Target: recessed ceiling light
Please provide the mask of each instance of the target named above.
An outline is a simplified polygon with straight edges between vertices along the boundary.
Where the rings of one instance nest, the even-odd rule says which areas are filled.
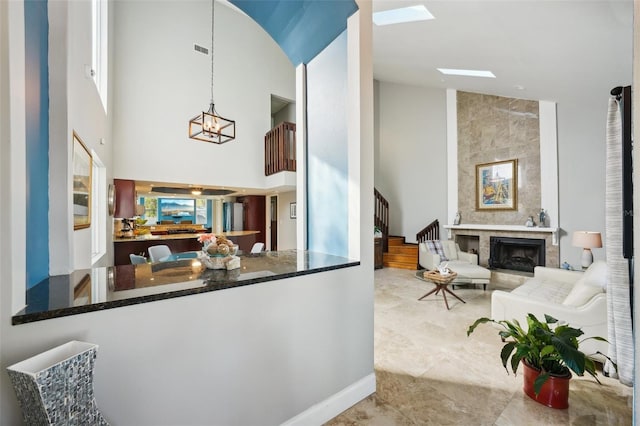
[[[373,22],[379,26],[427,20],[434,19],[434,16],[428,11],[424,5],[418,5],[407,7],[387,10],[373,13]]]
[[[475,70],[455,69],[437,68],[440,72],[447,75],[470,76],[474,77],[478,77],[497,78],[491,71],[483,70]]]

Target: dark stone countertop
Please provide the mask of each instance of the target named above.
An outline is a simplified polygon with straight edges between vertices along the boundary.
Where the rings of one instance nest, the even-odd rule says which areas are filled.
[[[291,250],[239,256],[241,260],[241,268],[229,271],[207,269],[198,259],[187,259],[138,265],[126,265],[78,270],[69,275],[53,276],[42,281],[27,291],[27,306],[11,318],[14,325],[137,304],[254,284],[359,265],[360,261],[354,261],[341,257],[311,252]]]

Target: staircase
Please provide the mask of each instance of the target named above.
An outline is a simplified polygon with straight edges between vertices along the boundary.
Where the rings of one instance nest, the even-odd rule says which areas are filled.
[[[382,235],[382,267],[389,267],[412,270],[416,270],[419,268],[418,261],[418,247],[417,243],[407,244],[404,236],[389,236],[389,204],[385,197],[374,187],[374,224]],[[439,239],[439,221],[435,220],[417,234],[415,239],[419,242],[430,239],[435,240]],[[379,254],[376,255],[377,268],[379,268]]]
[[[383,263],[384,267],[389,267],[412,270],[416,270],[416,266],[418,262],[418,244],[409,244],[405,243],[405,237],[395,236],[390,236],[388,239],[388,252],[383,253]]]

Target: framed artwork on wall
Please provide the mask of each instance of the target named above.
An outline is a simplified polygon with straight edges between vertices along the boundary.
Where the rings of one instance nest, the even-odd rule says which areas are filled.
[[[290,203],[290,217],[291,219],[295,219],[297,218],[296,203],[297,202],[294,202]]]
[[[92,157],[89,151],[75,131],[73,133],[73,159],[72,163],[73,169],[73,206],[74,230],[76,230],[90,227],[91,214],[92,162]]]
[[[508,160],[481,164],[476,165],[476,210],[517,210],[517,159]]]

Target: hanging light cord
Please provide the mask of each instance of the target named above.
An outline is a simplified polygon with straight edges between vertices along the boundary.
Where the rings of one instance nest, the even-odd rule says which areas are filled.
[[[213,90],[214,68],[214,26],[215,14],[214,10],[215,10],[214,6],[215,0],[212,0],[211,5],[211,29],[212,27],[211,34],[211,99],[210,104],[214,104]]]

